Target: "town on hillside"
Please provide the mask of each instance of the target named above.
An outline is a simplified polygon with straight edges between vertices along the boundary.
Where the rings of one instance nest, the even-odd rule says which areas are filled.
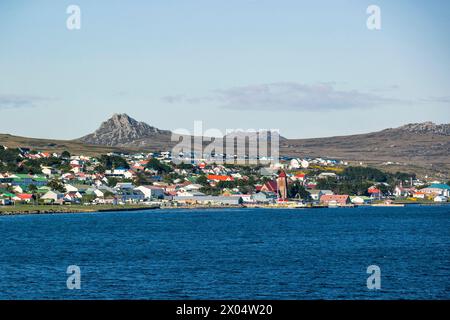
[[[450,195],[449,181],[436,181],[432,178],[426,177],[419,179],[415,174],[402,172],[390,173],[374,168],[362,166],[352,166],[340,160],[317,158],[284,158],[277,162],[263,165],[245,165],[232,163],[218,164],[200,159],[174,163],[171,152],[124,154],[111,153],[98,156],[73,155],[66,151],[60,154],[36,151],[28,148],[10,148],[0,145],[0,208],[53,205],[108,206],[146,205],[171,208],[188,207],[292,207],[296,208],[335,207],[349,207],[365,205],[382,206],[399,206],[416,203],[447,203]]]

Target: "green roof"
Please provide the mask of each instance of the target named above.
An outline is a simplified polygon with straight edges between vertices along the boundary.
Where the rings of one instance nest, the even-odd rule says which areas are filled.
[[[2,195],[2,196],[7,197],[14,197],[17,195],[10,193],[5,193],[3,194]]]
[[[435,188],[439,189],[450,190],[450,186],[445,184],[433,184],[428,187],[429,188]]]
[[[30,175],[26,174],[13,174],[19,179],[28,179],[32,178]]]

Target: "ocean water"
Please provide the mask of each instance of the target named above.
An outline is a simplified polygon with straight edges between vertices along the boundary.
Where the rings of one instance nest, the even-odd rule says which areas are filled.
[[[411,206],[402,208],[293,209],[156,210],[125,212],[48,215],[0,216],[0,299],[450,299],[450,206]],[[69,265],[78,265],[81,271],[81,289],[68,290],[66,283],[68,276],[66,272]],[[371,265],[378,265],[381,271],[381,290],[367,289],[367,268]]]

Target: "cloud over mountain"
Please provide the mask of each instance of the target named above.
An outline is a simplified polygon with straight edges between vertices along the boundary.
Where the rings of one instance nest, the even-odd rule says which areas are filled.
[[[165,97],[164,101],[171,103],[185,102],[193,104],[207,102],[216,104],[221,108],[241,110],[280,111],[278,110],[297,111],[321,111],[351,109],[361,109],[379,107],[389,104],[396,103],[406,103],[406,101],[386,97],[376,94],[363,92],[356,90],[337,90],[334,83],[303,84],[294,82],[275,82],[271,83],[234,87],[226,89],[215,90],[210,95],[202,97],[186,97],[182,95],[177,95]]]

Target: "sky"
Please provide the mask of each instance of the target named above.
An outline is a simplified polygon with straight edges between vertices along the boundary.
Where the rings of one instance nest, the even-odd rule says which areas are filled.
[[[288,0],[150,0],[146,1],[80,0],[63,1],[43,0],[0,0],[0,133],[43,138],[75,139],[91,132],[114,113],[126,113],[138,120],[159,128],[172,130],[182,128],[193,131],[194,121],[203,121],[203,129],[279,129],[282,136],[293,138],[321,137],[369,132],[413,122],[432,121],[438,123],[450,123],[450,1],[386,0],[318,0],[312,1]],[[68,5],[76,5],[81,9],[80,29],[71,30],[66,27]],[[370,15],[366,11],[371,4],[380,7],[381,30],[369,30],[366,23]]]

